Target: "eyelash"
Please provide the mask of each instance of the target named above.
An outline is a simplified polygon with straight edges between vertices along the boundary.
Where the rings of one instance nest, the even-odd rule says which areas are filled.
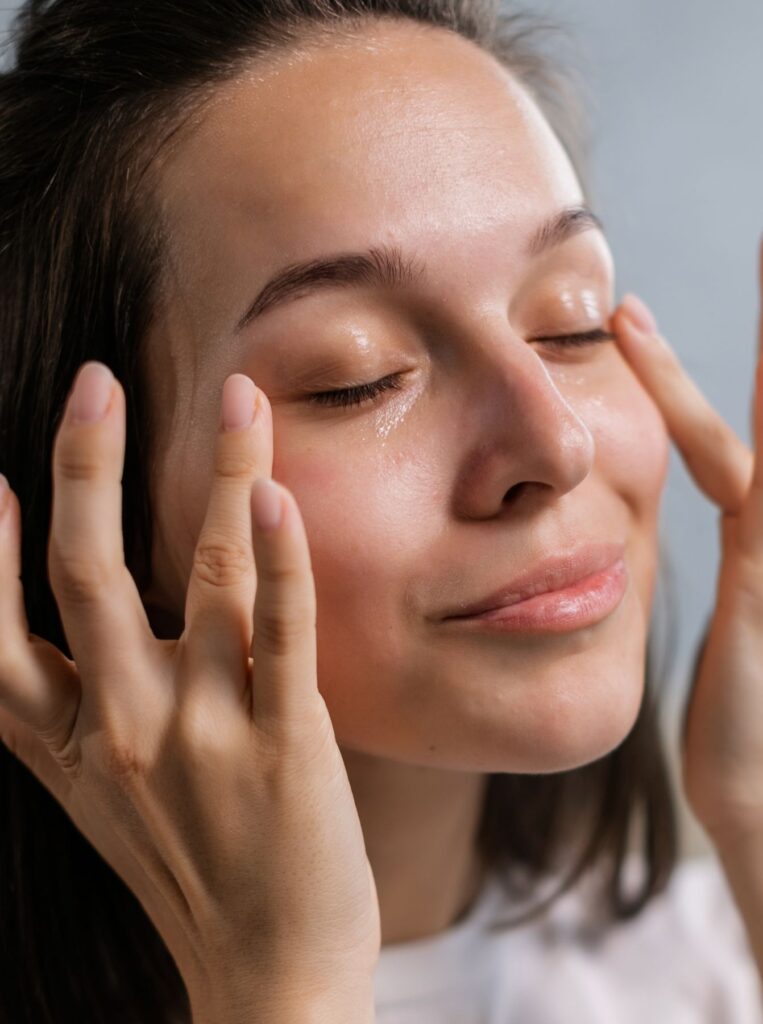
[[[380,394],[389,390],[399,390],[402,386],[400,380],[402,373],[395,373],[377,381],[353,386],[348,388],[316,393],[309,396],[310,401],[318,405],[336,407],[348,407],[352,405],[360,405],[379,396]],[[582,346],[616,339],[614,335],[600,328],[568,335],[537,338],[533,340],[561,348]]]

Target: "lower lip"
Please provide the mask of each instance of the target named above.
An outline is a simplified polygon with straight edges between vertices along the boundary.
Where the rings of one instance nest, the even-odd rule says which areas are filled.
[[[509,606],[495,608],[478,615],[450,618],[443,621],[475,629],[500,632],[543,633],[565,633],[596,624],[615,610],[623,598],[628,582],[628,574],[624,559],[620,559],[607,569],[592,575],[567,588],[540,594]]]

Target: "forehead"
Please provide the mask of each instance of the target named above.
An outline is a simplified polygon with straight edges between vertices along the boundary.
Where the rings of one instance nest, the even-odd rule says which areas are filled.
[[[541,218],[582,198],[580,186],[563,149],[526,91],[498,62],[474,44],[445,29],[390,19],[356,26],[257,61],[235,79],[220,85],[191,131],[180,138],[160,169],[158,190],[176,260],[188,275],[204,277],[213,265],[251,268],[256,280],[282,263],[320,255],[324,252],[390,242],[421,251],[433,246],[441,253],[466,245],[471,236],[506,247],[514,236],[518,250]]]

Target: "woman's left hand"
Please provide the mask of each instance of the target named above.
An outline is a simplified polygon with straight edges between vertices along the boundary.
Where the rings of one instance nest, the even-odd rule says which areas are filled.
[[[763,838],[763,241],[759,261],[761,308],[752,413],[755,452],[744,444],[704,397],[682,367],[674,351],[660,335],[646,307],[631,294],[615,312],[612,323],[620,351],[661,412],[670,435],[699,489],[718,506],[722,550],[715,604],[685,706],[682,745],[682,780],[688,804],[715,845],[731,843],[739,836],[756,834]]]

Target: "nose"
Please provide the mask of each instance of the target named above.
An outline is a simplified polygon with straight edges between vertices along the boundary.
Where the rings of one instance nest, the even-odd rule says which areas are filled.
[[[457,490],[458,511],[467,517],[486,518],[494,516],[510,505],[514,511],[518,503],[531,500],[553,500],[577,487],[591,472],[596,451],[593,435],[565,398],[549,372],[538,350],[503,324],[503,328],[488,341],[483,338],[470,349],[469,367],[462,366],[459,389],[458,436],[468,440],[466,449],[460,447],[463,457]]]

